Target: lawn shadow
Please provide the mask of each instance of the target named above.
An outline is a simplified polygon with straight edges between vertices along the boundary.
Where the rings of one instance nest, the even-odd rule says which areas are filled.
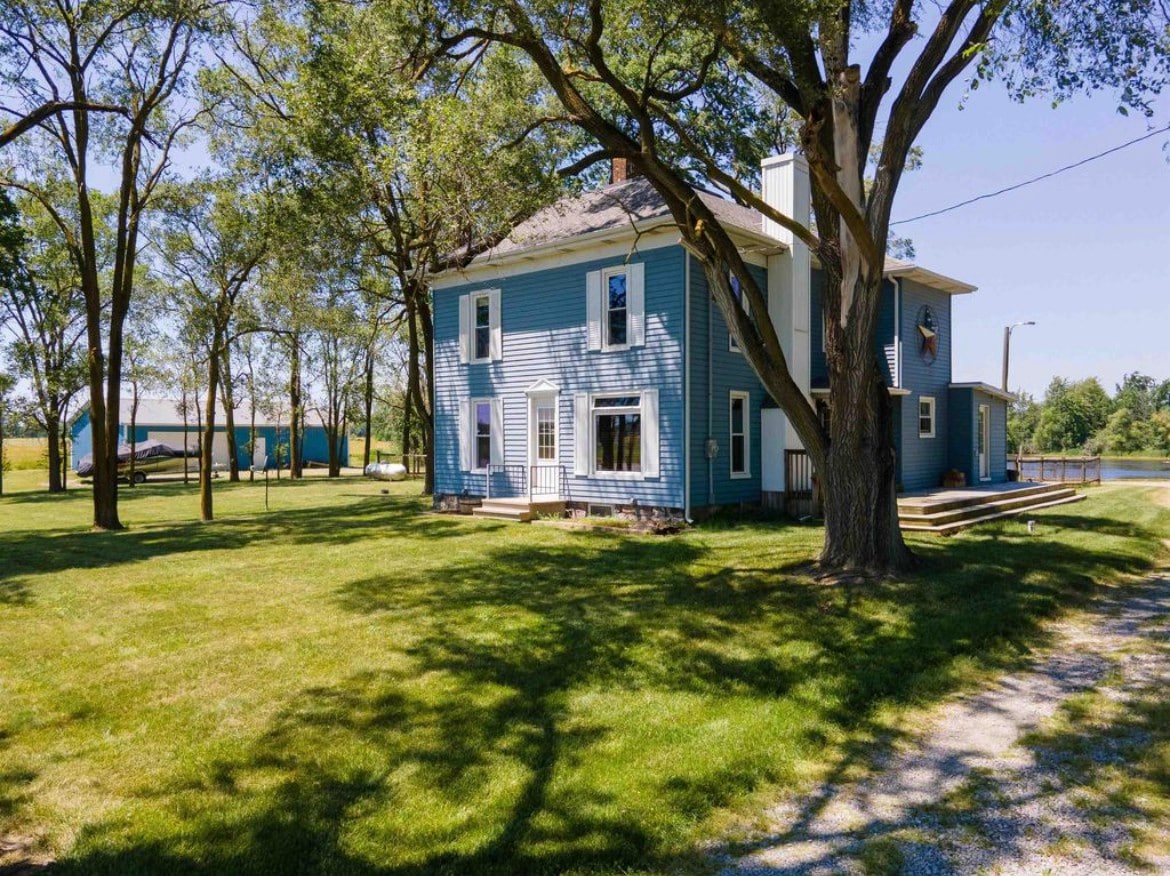
[[[353,673],[331,685],[309,688],[284,707],[261,736],[168,785],[129,791],[177,814],[174,835],[135,837],[115,818],[84,831],[61,873],[176,872],[414,874],[609,872],[676,869],[684,850],[676,836],[636,814],[604,781],[580,769],[620,743],[612,715],[581,703],[646,692],[696,703],[750,701],[763,711],[786,703],[807,719],[792,728],[792,745],[805,759],[832,758],[833,778],[866,770],[879,740],[897,741],[879,717],[888,704],[931,703],[963,683],[956,662],[1002,667],[1048,640],[1040,623],[1072,599],[1084,599],[1095,574],[1143,571],[1143,556],[1095,541],[1097,519],[1069,517],[1087,537],[1074,544],[1032,539],[1001,529],[917,546],[925,561],[915,576],[866,586],[825,587],[745,557],[702,532],[664,540],[609,533],[523,531],[515,538],[482,541],[474,556],[454,555],[440,570],[396,567],[339,585],[336,603],[359,618],[398,617],[409,620],[409,634],[386,647],[401,663]],[[739,753],[690,772],[662,747],[646,768],[631,762],[638,789],[675,820],[701,823],[716,810],[794,778],[793,764]],[[321,522],[344,544],[352,516],[370,516],[369,526],[407,526],[421,538],[483,533],[485,525],[415,515],[418,503],[372,500],[349,507],[281,513],[287,524],[275,537],[297,542]],[[800,800],[806,822],[833,799],[827,793]],[[874,824],[876,836],[900,826]],[[1101,534],[1117,523],[1103,518]]]

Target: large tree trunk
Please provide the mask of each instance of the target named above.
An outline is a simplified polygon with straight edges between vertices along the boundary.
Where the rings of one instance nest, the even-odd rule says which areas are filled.
[[[221,334],[216,329],[208,361],[207,393],[206,398],[200,450],[200,469],[199,473],[200,493],[200,513],[202,522],[213,521],[213,494],[212,487],[213,441],[215,430],[216,400],[220,379],[220,359],[219,352],[221,341]]]
[[[303,477],[303,461],[301,455],[301,426],[302,422],[301,411],[302,401],[299,335],[293,334],[291,338],[290,363],[290,439],[289,443],[290,467],[290,478],[297,479]]]
[[[62,477],[62,463],[60,438],[61,430],[60,414],[55,404],[51,406],[45,425],[46,429],[48,446],[49,487],[51,493],[61,492],[64,488]]]
[[[883,574],[911,569],[915,560],[904,542],[899,525],[896,498],[896,456],[891,398],[873,350],[873,329],[881,296],[881,273],[865,281],[849,270],[850,259],[844,259],[848,273],[840,280],[830,268],[827,279],[849,289],[839,304],[827,295],[826,321],[830,392],[830,438],[819,477],[824,495],[825,541],[820,563],[827,568],[867,574]],[[851,306],[850,325],[841,327],[840,307]]]
[[[372,410],[374,398],[374,379],[375,357],[373,351],[373,343],[366,352],[363,398],[363,412],[365,432],[365,440],[362,467],[364,472],[371,462],[371,450],[373,438],[372,433]]]
[[[239,470],[238,449],[235,431],[234,408],[234,397],[229,350],[225,348],[222,354],[222,366],[220,378],[223,405],[225,413],[225,423],[229,460],[229,481],[238,483],[240,479]]]

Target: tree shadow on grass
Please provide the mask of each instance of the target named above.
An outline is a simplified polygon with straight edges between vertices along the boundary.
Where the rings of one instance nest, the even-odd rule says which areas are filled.
[[[4,561],[0,566],[0,604],[27,604],[31,598],[28,577],[79,569],[100,569],[190,552],[243,550],[253,543],[303,545],[346,545],[384,534],[401,534],[408,531],[412,537],[435,539],[466,536],[477,532],[456,520],[420,514],[417,500],[362,496],[349,504],[277,511],[259,515],[221,517],[212,523],[188,522],[137,525],[121,532],[92,532],[73,529],[11,531],[0,538]]]
[[[132,792],[175,814],[173,833],[137,834],[115,819],[85,830],[60,873],[202,872],[391,874],[612,872],[674,869],[691,841],[679,823],[694,824],[760,788],[793,780],[798,760],[832,759],[840,776],[870,759],[882,709],[889,703],[932,702],[957,684],[952,668],[958,659],[996,665],[1045,641],[1039,623],[1068,599],[1082,596],[1094,570],[1141,571],[1142,556],[1106,545],[1039,542],[999,531],[924,548],[925,568],[907,580],[829,588],[763,568],[744,568],[744,557],[702,538],[636,539],[602,532],[544,539],[530,531],[522,538],[485,542],[476,557],[452,560],[439,571],[398,568],[341,585],[337,603],[357,616],[399,616],[410,621],[408,637],[386,645],[401,661],[393,669],[361,670],[331,686],[309,689],[287,705],[258,740],[171,784]],[[768,710],[793,716],[771,751],[742,742],[698,759],[666,740],[678,723],[701,735],[729,720],[749,722]],[[644,721],[611,713],[614,708],[645,709]],[[829,800],[818,796],[805,801],[810,815]],[[1090,535],[1097,521],[1088,516],[1075,522]],[[653,712],[662,702],[678,710],[671,718]]]

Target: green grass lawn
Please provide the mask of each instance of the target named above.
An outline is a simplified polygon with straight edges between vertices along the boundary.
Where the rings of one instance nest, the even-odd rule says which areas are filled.
[[[1103,486],[1085,503],[1040,514],[1033,538],[1017,520],[983,527],[951,539],[915,539],[924,569],[908,579],[863,587],[819,586],[803,574],[821,539],[820,529],[750,520],[718,522],[677,537],[658,538],[426,516],[417,485],[318,480],[272,483],[272,512],[264,513],[263,484],[216,484],[218,522],[199,525],[195,488],[162,483],[123,491],[123,534],[90,533],[89,494],[19,494],[0,501],[0,836],[57,858],[59,873],[442,873],[663,872],[692,864],[702,843],[748,827],[765,802],[853,761],[869,741],[943,695],[1043,643],[1039,622],[1093,590],[1150,568],[1170,531],[1170,513],[1153,504],[1153,490]]]

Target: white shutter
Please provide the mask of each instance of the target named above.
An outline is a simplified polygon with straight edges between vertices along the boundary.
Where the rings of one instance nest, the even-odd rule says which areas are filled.
[[[470,400],[459,403],[458,424],[460,459],[460,466],[462,471],[471,471],[473,467],[473,456],[472,458],[474,412]]]
[[[642,433],[642,454],[641,469],[644,477],[659,477],[659,415],[658,392],[655,388],[642,391],[641,419]]]
[[[490,340],[490,359],[494,361],[502,359],[501,303],[501,291],[497,289],[489,292],[489,321],[491,333]]]
[[[628,266],[628,292],[627,309],[629,346],[634,347],[645,346],[645,306],[644,283],[644,263],[633,263]]]
[[[577,393],[574,398],[574,419],[575,475],[586,476],[590,474],[591,446],[590,441],[590,401],[588,393]]]
[[[586,282],[587,316],[587,337],[589,350],[600,350],[602,346],[602,294],[601,271],[595,271],[587,273]]]
[[[459,299],[459,360],[461,364],[467,364],[469,360],[469,352],[471,348],[470,339],[470,322],[471,318],[470,295],[462,295]]]
[[[490,405],[491,409],[490,440],[490,462],[494,465],[503,465],[505,461],[504,456],[504,425],[502,405],[502,398],[492,398]]]

